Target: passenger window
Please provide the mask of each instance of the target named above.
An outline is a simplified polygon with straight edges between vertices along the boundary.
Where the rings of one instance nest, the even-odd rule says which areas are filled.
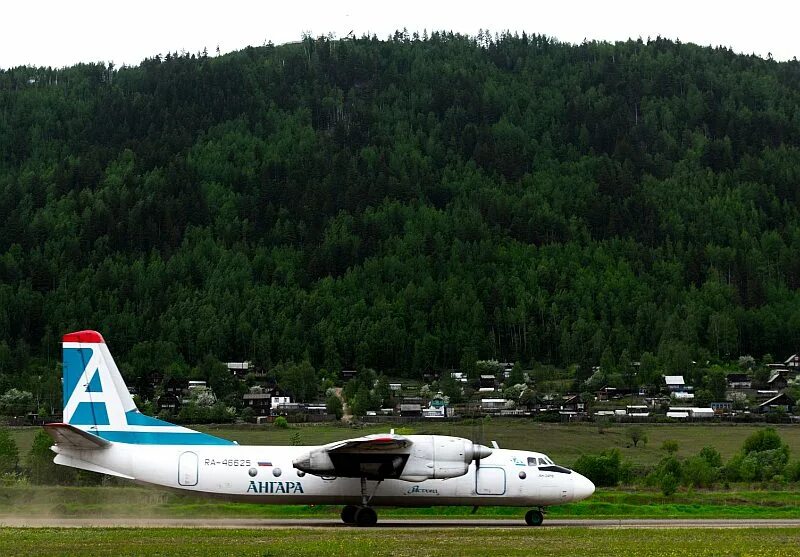
[[[537,461],[535,457],[528,457],[528,466],[535,466],[537,465]]]

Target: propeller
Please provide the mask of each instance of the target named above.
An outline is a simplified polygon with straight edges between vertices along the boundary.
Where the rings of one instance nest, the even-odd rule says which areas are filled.
[[[475,460],[476,472],[480,468],[481,460],[492,454],[492,449],[491,449],[483,445],[478,441],[482,441],[484,436],[483,433],[484,423],[483,419],[477,417],[480,402],[476,401],[472,404],[472,443],[472,456],[471,460]],[[478,424],[478,420],[480,420],[480,424]],[[480,428],[480,432],[478,431],[478,427]]]
[[[479,444],[473,442],[472,447],[472,460],[474,460],[476,464],[476,469],[480,468],[480,463],[482,459],[487,457],[491,455],[493,451],[489,448],[483,445]]]

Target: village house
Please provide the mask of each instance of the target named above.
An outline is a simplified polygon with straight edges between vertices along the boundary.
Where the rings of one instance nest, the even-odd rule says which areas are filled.
[[[482,412],[488,414],[496,414],[501,412],[506,406],[507,400],[504,398],[485,398],[481,399],[481,403],[480,407]]]
[[[251,371],[251,364],[248,360],[243,362],[226,362],[226,366],[229,371],[233,376],[238,377],[242,377]]]
[[[565,412],[569,412],[579,414],[585,413],[586,408],[585,403],[579,394],[573,394],[564,396],[560,406],[560,411]]]
[[[787,388],[788,384],[786,377],[778,371],[774,371],[767,382],[768,389],[778,391]]]
[[[786,393],[781,393],[758,405],[758,411],[761,413],[774,413],[778,412],[787,413],[791,413],[795,405],[795,400]]]
[[[796,353],[789,357],[784,363],[785,366],[791,368],[796,368],[794,369],[800,368],[800,354]]]
[[[731,373],[727,374],[726,378],[728,389],[735,390],[750,389],[752,385],[752,381],[748,375],[744,373]]]
[[[485,392],[494,391],[497,386],[497,381],[494,375],[483,374],[485,375],[480,375],[480,391]]]
[[[263,416],[270,415],[272,407],[271,404],[271,399],[273,394],[272,390],[264,389],[257,386],[251,388],[249,392],[243,395],[243,404],[245,408],[252,408],[255,416]]]

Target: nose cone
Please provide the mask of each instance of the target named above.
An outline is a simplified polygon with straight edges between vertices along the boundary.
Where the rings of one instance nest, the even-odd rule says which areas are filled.
[[[473,444],[473,460],[480,460],[485,458],[491,455],[493,451],[489,448],[479,444]]]
[[[573,471],[572,475],[573,477],[573,499],[577,501],[587,498],[593,494],[595,490],[595,485],[587,478]]]

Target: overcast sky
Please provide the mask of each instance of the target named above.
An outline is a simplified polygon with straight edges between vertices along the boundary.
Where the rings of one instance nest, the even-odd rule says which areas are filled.
[[[212,55],[218,46],[223,53],[271,41],[277,44],[299,40],[302,33],[346,35],[352,30],[358,36],[366,32],[384,38],[396,29],[421,30],[451,30],[473,35],[480,29],[522,31],[545,34],[566,42],[581,43],[585,38],[610,41],[661,36],[704,45],[724,45],[744,53],[771,54],[780,61],[800,56],[800,33],[797,29],[800,4],[794,1],[684,0],[614,0],[480,1],[362,0],[279,2],[232,0],[132,0],[125,2],[110,0],[24,0],[0,4],[0,69],[19,65],[64,66],[80,62],[105,61],[133,65],[154,54],[179,51],[197,52],[206,47]]]

